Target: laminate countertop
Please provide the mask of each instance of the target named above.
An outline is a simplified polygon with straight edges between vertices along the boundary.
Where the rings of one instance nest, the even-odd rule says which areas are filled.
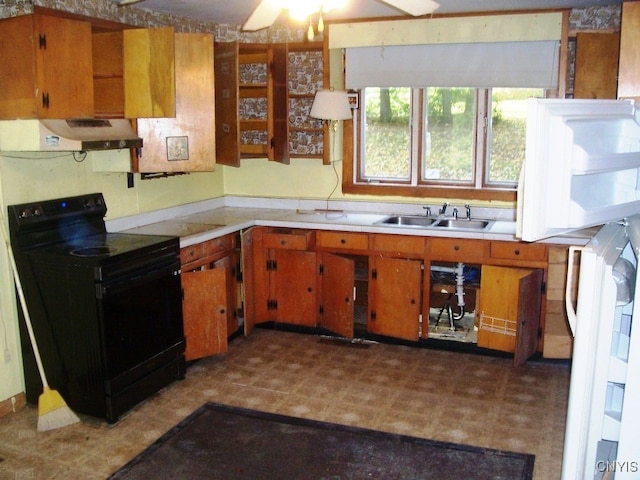
[[[191,212],[187,209],[181,209],[161,215],[141,215],[106,223],[110,230],[129,233],[170,235],[180,237],[181,248],[231,233],[237,232],[257,225],[278,227],[408,235],[492,240],[517,241],[515,220],[480,216],[471,218],[491,219],[490,225],[481,230],[453,229],[430,226],[422,227],[402,225],[389,225],[377,223],[395,213],[391,212],[377,213],[339,209],[264,208],[222,205]],[[598,229],[588,229],[565,236],[554,237],[544,241],[545,243],[578,245],[585,245]],[[403,215],[416,215],[411,213],[399,213]]]

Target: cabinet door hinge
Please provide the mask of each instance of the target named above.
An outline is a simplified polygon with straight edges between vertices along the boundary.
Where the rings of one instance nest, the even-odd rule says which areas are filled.
[[[267,310],[277,310],[278,308],[278,304],[277,300],[268,300],[267,303]]]
[[[321,315],[321,317],[324,313],[324,308],[322,304],[320,304],[318,308],[319,308],[319,315]]]
[[[372,310],[370,314],[370,317],[371,321],[375,321],[376,319],[376,312]]]
[[[377,271],[376,269],[372,269],[371,273],[371,277],[373,280],[377,280]]]
[[[46,34],[39,34],[39,48],[41,49],[45,49],[45,51],[47,47],[47,43]]]
[[[321,264],[319,266],[319,275],[323,275],[324,273],[324,266],[325,265]]]
[[[277,270],[277,261],[275,260],[267,260],[266,263],[266,270],[269,271],[273,271]]]
[[[546,282],[543,281],[541,284],[541,294],[546,294]]]

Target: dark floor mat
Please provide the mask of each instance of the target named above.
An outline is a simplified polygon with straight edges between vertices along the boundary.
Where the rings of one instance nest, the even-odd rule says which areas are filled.
[[[535,456],[428,440],[424,439],[273,414],[209,403],[199,409],[169,431],[147,449],[113,475],[112,479],[259,479],[307,480],[320,479],[412,479],[519,480],[532,479]]]

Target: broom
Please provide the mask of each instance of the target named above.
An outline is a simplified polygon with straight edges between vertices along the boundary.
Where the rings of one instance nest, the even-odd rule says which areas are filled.
[[[43,386],[43,393],[39,396],[38,405],[38,418],[37,431],[47,431],[73,424],[79,422],[79,417],[68,407],[60,394],[56,391],[50,388],[46,379],[45,373],[33,330],[29,313],[27,307],[21,282],[18,274],[15,260],[6,230],[3,216],[0,211],[0,223],[2,226],[2,233],[7,249],[8,256],[19,297],[23,314],[36,361],[39,373]]]

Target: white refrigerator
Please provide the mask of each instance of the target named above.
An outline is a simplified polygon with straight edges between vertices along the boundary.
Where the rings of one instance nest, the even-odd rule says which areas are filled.
[[[568,100],[532,99],[529,104],[526,157],[518,190],[517,236],[526,241],[535,241],[582,228],[603,225],[585,247],[570,247],[569,267],[573,266],[573,256],[580,255],[579,272],[569,268],[566,298],[567,314],[574,339],[562,472],[562,480],[613,479],[640,479],[640,286],[637,273],[640,254],[640,113],[635,102],[623,100]],[[574,275],[578,275],[578,298],[574,303],[569,291]]]

